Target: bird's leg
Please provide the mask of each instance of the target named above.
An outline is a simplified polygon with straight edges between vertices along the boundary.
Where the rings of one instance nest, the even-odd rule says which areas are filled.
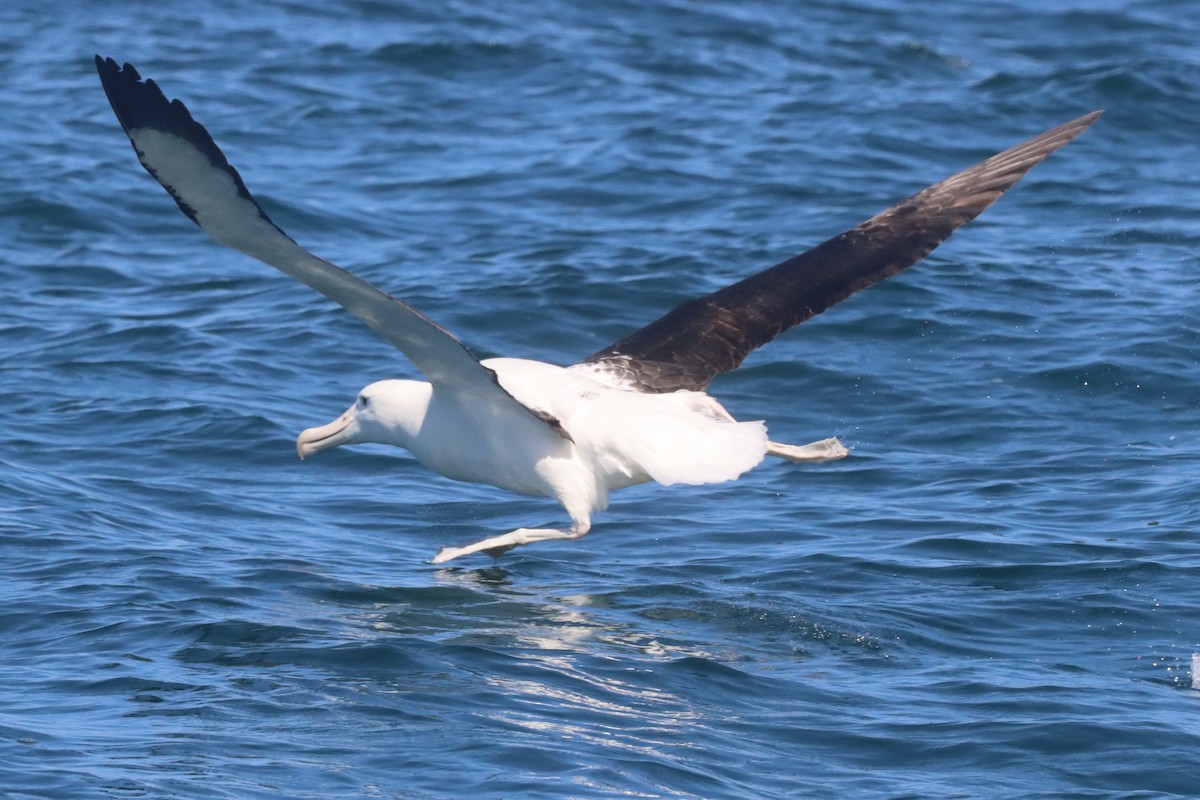
[[[590,528],[590,522],[577,520],[570,530],[554,529],[518,529],[505,534],[488,538],[472,544],[460,547],[442,547],[432,560],[432,564],[440,564],[467,554],[483,551],[495,558],[518,546],[546,540],[563,539],[577,539],[586,534]]]
[[[836,437],[832,437],[819,441],[800,446],[768,442],[766,453],[795,463],[820,463],[843,458],[848,455],[848,451]]]

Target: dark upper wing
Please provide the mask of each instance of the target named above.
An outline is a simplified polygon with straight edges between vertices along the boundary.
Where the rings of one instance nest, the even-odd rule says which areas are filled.
[[[977,216],[1039,162],[1089,127],[1103,112],[1094,111],[1048,131],[927,188],[861,224],[797,256],[718,291],[685,302],[647,326],[584,359],[580,365],[643,392],[666,392],[682,389],[703,389],[714,376],[735,369],[751,351],[769,342],[780,333],[820,313],[849,296],[907,268],[924,257],[960,227]]]
[[[243,252],[304,283],[347,309],[403,352],[435,386],[500,395],[512,403],[519,404],[499,384],[493,371],[484,366],[451,334],[407,304],[384,293],[366,281],[302,248],[269,219],[204,127],[195,121],[180,100],[169,101],[152,80],[142,81],[134,66],[96,57],[96,64],[105,92],[142,165],[172,195],[181,210],[217,242]],[[568,439],[557,421],[526,408]]]

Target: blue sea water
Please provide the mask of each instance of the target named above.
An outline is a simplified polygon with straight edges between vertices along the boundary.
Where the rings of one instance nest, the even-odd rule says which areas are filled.
[[[1190,797],[1200,795],[1200,696],[1190,662],[1200,643],[1200,14],[1182,0],[1078,2],[616,2],[135,2],[116,9],[55,0],[9,4],[0,13],[0,286],[0,796],[7,798],[397,798]],[[134,63],[207,125],[274,219],[305,245],[413,303],[481,352],[571,363],[691,297],[788,257],[990,153],[1096,107],[1106,116],[923,263],[788,333],[711,388],[737,417],[767,420],[776,439],[801,442],[837,434],[854,450],[848,460],[813,468],[770,462],[733,484],[624,490],[586,538],[431,567],[433,551],[517,527],[565,522],[555,503],[442,480],[397,451],[367,446],[296,460],[295,433],[338,415],[362,385],[412,368],[340,309],[268,268],[207,241],[137,164],[93,73],[95,52]]]

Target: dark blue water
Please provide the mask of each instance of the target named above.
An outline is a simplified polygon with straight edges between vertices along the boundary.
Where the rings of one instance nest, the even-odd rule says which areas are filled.
[[[409,798],[1139,797],[1200,795],[1200,700],[1190,662],[1200,646],[1200,17],[1190,1],[1014,2],[628,3],[186,3],[169,0],[102,13],[86,3],[17,3],[0,12],[0,286],[0,796],[7,798]],[[921,265],[791,332],[712,387],[736,416],[767,420],[776,439],[801,442],[839,434],[853,457],[821,468],[769,463],[733,485],[627,489],[586,538],[435,568],[426,561],[439,548],[520,526],[564,523],[556,504],[441,480],[393,449],[347,448],[301,464],[292,447],[298,430],[336,417],[363,384],[412,369],[347,314],[266,267],[209,243],[137,165],[93,74],[93,52],[132,62],[193,108],[276,220],[307,246],[407,299],[482,352],[570,363],[697,294],[783,259],[947,174],[1079,113],[1106,106],[1104,119]]]

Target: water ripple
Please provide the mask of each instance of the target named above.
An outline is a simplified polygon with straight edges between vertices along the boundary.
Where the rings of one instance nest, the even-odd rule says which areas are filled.
[[[541,0],[525,5],[291,1],[246,7],[157,4],[130,20],[86,8],[5,10],[8,123],[0,135],[7,190],[0,200],[0,395],[6,434],[0,454],[0,686],[0,795],[31,798],[630,797],[666,798],[1191,796],[1200,779],[1195,677],[1200,462],[1195,201],[1197,26],[1189,3],[1132,0],[1084,9],[1039,5],[864,2],[588,4]],[[766,419],[777,440],[845,439],[853,457],[822,467],[768,465],[727,486],[627,489],[586,538],[446,568],[426,564],[435,548],[497,530],[561,521],[552,503],[439,480],[401,454],[374,447],[297,462],[294,435],[337,414],[367,381],[414,373],[400,356],[335,307],[246,258],[212,246],[136,166],[91,72],[92,51],[135,62],[212,129],[270,215],[304,244],[415,304],[480,351],[571,363],[689,298],[792,255],[958,168],[1074,114],[1106,106],[1104,119],[912,272],[854,298],[756,354],[712,389],[737,416]]]

